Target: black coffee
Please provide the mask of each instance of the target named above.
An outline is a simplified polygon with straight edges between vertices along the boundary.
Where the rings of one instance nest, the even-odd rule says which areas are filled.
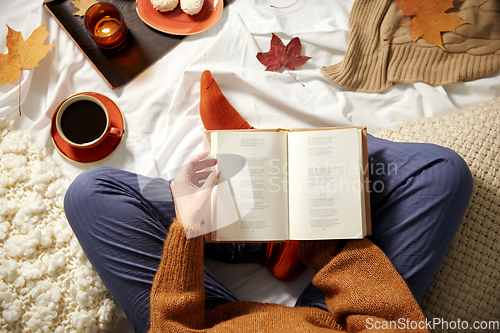
[[[91,101],[85,100],[82,100],[71,103],[65,110],[61,118],[61,129],[66,138],[75,143],[79,144],[83,144],[94,141],[102,135],[106,128],[107,122],[104,110],[97,104]]]

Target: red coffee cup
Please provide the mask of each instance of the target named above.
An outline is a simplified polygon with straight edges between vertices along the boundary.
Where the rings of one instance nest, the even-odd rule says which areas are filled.
[[[108,111],[103,103],[93,96],[83,95],[76,95],[68,98],[60,105],[56,111],[56,129],[63,140],[73,147],[83,149],[92,148],[103,142],[108,136],[121,137],[123,134],[122,130],[111,126]]]

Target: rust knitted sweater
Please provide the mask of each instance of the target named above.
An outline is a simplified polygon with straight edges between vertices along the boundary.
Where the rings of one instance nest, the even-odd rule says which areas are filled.
[[[220,305],[206,311],[205,305],[203,258],[203,237],[187,238],[185,229],[178,220],[174,220],[166,240],[162,259],[154,280],[151,295],[151,322],[150,333],[197,332],[340,332],[376,332],[380,329],[391,328],[383,331],[426,332],[424,316],[404,281],[381,250],[367,239],[349,241],[342,247],[340,242],[328,241],[305,241],[300,243],[301,259],[306,265],[317,270],[312,284],[322,290],[325,296],[328,312],[317,308],[299,307],[288,307],[283,305],[242,301]]]

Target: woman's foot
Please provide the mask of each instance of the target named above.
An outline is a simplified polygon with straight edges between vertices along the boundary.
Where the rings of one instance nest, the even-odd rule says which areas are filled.
[[[200,115],[204,125],[207,130],[219,130],[242,129],[251,129],[253,128],[236,110],[227,100],[216,83],[210,71],[206,70],[201,74],[200,101]]]

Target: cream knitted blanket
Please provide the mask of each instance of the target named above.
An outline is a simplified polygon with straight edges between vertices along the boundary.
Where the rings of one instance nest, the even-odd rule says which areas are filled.
[[[89,333],[110,332],[123,316],[85,256],[66,219],[63,208],[64,195],[70,181],[63,177],[57,166],[41,147],[33,142],[31,136],[26,132],[14,130],[9,120],[0,120],[0,315],[0,333],[39,332],[70,333],[82,332]]]
[[[422,305],[423,312],[428,320],[445,320],[449,322],[460,320],[468,323],[468,329],[459,332],[500,332],[500,99],[495,100],[477,105],[457,113],[435,118],[424,119],[391,128],[375,135],[394,141],[432,143],[451,148],[461,155],[468,164],[474,179],[474,189],[468,209],[448,252],[437,273],[426,292]],[[436,332],[456,332],[456,329],[442,329],[440,325]],[[484,329],[473,330],[474,323]]]

